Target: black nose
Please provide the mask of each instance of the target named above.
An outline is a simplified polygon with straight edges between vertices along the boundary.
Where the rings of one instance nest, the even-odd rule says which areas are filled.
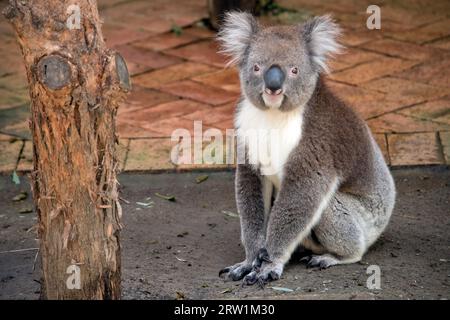
[[[279,66],[275,65],[273,65],[265,72],[264,77],[264,79],[266,88],[267,88],[273,92],[274,92],[282,88],[283,83],[285,79],[285,75]]]

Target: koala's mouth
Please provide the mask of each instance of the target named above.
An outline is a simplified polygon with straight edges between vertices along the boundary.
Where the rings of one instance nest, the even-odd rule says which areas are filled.
[[[279,108],[281,105],[283,101],[284,97],[284,91],[281,89],[275,90],[277,91],[272,91],[267,89],[266,88],[262,94],[262,98],[266,106],[270,108]]]

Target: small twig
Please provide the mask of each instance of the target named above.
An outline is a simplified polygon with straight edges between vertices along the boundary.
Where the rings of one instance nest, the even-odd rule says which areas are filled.
[[[129,203],[131,202],[121,197],[119,197],[119,201],[120,200],[127,204],[131,204]]]
[[[39,250],[39,248],[28,248],[24,249],[20,249],[12,250],[4,251],[0,251],[0,254],[7,253],[13,253],[22,252],[26,251]]]
[[[30,228],[26,230],[26,233],[28,233],[32,231],[33,231],[38,228],[38,224],[36,224],[30,227]]]
[[[32,269],[33,273],[35,270],[35,268],[37,260],[40,250],[39,247],[38,249],[35,256]]]
[[[180,258],[176,256],[175,257],[176,259],[181,262],[187,262],[187,260]]]

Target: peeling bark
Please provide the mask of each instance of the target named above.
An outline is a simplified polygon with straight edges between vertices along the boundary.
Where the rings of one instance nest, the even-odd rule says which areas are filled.
[[[22,1],[12,0],[3,13],[15,28],[25,63],[32,102],[30,127],[33,140],[33,156],[32,189],[39,225],[40,250],[42,265],[42,282],[41,299],[119,299],[121,274],[120,246],[119,242],[121,210],[117,191],[115,147],[117,140],[115,129],[115,118],[118,105],[130,87],[129,75],[124,60],[115,52],[107,49],[103,39],[96,1],[92,0],[79,0],[75,3],[80,7],[80,28],[71,29],[66,22],[70,15],[68,8],[74,1],[48,0]],[[80,289],[69,289],[66,283],[70,275],[66,272],[71,265],[79,266],[80,273]]]

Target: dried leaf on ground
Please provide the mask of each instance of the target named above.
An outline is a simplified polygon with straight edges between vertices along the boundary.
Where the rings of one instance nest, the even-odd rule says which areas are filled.
[[[198,184],[203,182],[207,180],[209,176],[207,175],[201,175],[197,177],[196,178],[196,183]]]
[[[164,195],[159,193],[155,193],[155,197],[156,196],[165,200],[175,202],[176,200],[175,196],[171,195]]]
[[[27,197],[28,196],[27,192],[23,191],[22,192],[12,198],[13,201],[16,202],[23,200],[25,200]]]

